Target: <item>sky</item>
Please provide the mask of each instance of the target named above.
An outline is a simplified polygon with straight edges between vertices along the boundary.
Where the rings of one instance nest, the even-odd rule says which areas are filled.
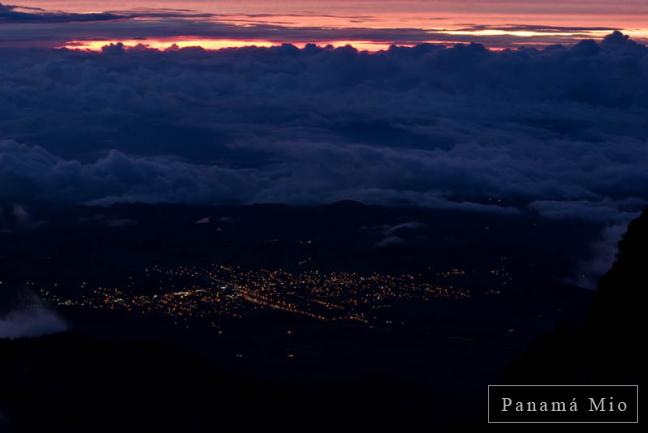
[[[371,1],[132,1],[14,0],[14,6],[0,5],[0,201],[19,203],[34,201],[99,204],[122,202],[235,203],[275,202],[309,204],[349,199],[389,205],[401,204],[502,213],[536,212],[549,218],[585,218],[615,225],[633,218],[647,203],[648,183],[648,49],[643,38],[647,1]],[[445,44],[420,44],[440,40]]]
[[[350,43],[361,49],[374,50],[384,49],[391,44],[410,45],[423,42],[453,43],[458,42],[482,42],[492,48],[524,46],[541,46],[557,43],[569,44],[585,37],[600,39],[612,30],[620,30],[638,40],[648,40],[648,3],[643,0],[554,0],[453,0],[328,0],[262,0],[126,0],[13,0],[10,5],[0,9],[0,39],[3,45],[65,46],[86,49],[99,49],[108,41],[120,41],[132,45],[143,42],[158,48],[199,45],[208,48],[234,47],[253,44],[261,46],[283,43],[303,44],[308,43],[343,45]]]

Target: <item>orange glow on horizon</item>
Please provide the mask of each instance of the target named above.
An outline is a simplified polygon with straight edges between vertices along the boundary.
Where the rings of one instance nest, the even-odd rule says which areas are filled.
[[[259,40],[198,38],[194,37],[173,37],[171,38],[97,40],[84,40],[70,41],[58,47],[71,50],[100,52],[103,48],[111,45],[120,44],[128,48],[133,48],[138,46],[162,51],[166,50],[188,48],[200,48],[214,51],[232,48],[257,47],[267,48],[289,44],[301,49],[310,43],[322,47],[331,46],[335,48],[351,46],[360,51],[377,52],[386,50],[393,46],[411,47],[418,44],[412,43],[399,43],[351,40],[338,40],[299,42]],[[489,30],[464,31],[463,30],[442,32],[448,35],[502,36],[509,35],[515,36],[520,39],[510,45],[499,46],[495,44],[486,46],[489,50],[498,51],[517,46],[538,47],[546,46],[548,44],[532,39],[538,36],[538,32],[521,30],[506,31],[493,29]],[[623,31],[638,41],[648,41],[648,30]],[[461,43],[453,40],[431,39],[420,43],[440,44],[450,46]],[[594,31],[587,34],[587,38],[600,40],[607,35],[609,31]],[[561,36],[578,36],[578,33],[560,33]]]
[[[216,50],[228,48],[236,48],[252,46],[265,47],[269,47],[279,45],[268,41],[251,41],[224,39],[203,39],[189,38],[185,39],[173,38],[167,39],[137,39],[115,40],[101,40],[71,41],[60,47],[75,50],[101,51],[104,47],[121,43],[126,47],[132,48],[138,46],[142,46],[153,49],[162,50],[178,48],[200,47],[207,50]]]
[[[218,50],[231,48],[254,47],[273,47],[280,46],[284,43],[264,40],[207,39],[187,38],[168,38],[164,39],[150,39],[102,40],[71,41],[59,47],[72,50],[93,51],[99,52],[106,46],[122,43],[126,47],[131,48],[142,46],[150,49],[163,50],[197,47],[207,50]],[[388,49],[393,44],[381,42],[361,41],[318,41],[312,42],[290,43],[299,48],[304,48],[307,44],[312,43],[322,47],[327,46],[339,47],[352,46],[361,51],[366,51],[375,52]],[[399,44],[399,46],[411,46],[411,44]]]

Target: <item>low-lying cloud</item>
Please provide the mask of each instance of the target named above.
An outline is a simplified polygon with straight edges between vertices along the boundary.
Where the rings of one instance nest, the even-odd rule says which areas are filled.
[[[573,283],[581,287],[593,289],[597,288],[600,277],[611,269],[617,257],[618,247],[619,242],[622,238],[627,228],[627,224],[615,224],[604,227],[599,238],[592,243],[591,247],[590,259],[585,261],[577,268],[574,276],[568,279],[568,282]]]
[[[601,43],[586,40],[574,46],[494,52],[473,44],[448,48],[426,45],[370,54],[347,48],[292,47],[230,49],[214,52],[195,48],[163,51],[112,46],[97,54],[59,50],[1,49],[0,55],[0,200],[20,202],[27,200],[105,204],[117,202],[238,203],[266,202],[317,203],[346,199],[385,204],[407,204],[506,213],[530,210],[555,218],[585,218],[609,222],[625,221],[645,206],[648,187],[648,49],[616,32]]]
[[[67,325],[65,321],[53,311],[49,309],[38,300],[34,299],[31,303],[22,305],[18,308],[14,309],[3,315],[0,313],[0,339],[12,339],[28,337],[34,337],[62,332],[67,329]]]

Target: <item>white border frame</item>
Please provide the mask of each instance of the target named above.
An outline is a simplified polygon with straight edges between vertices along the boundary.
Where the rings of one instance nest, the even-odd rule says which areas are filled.
[[[639,424],[639,398],[638,385],[609,385],[583,384],[573,385],[557,384],[553,385],[549,384],[536,385],[528,384],[527,385],[517,384],[507,385],[505,384],[494,385],[488,384],[487,407],[488,412],[487,414],[488,424]],[[636,390],[636,401],[637,405],[636,416],[636,421],[554,421],[490,421],[490,391],[491,387],[634,387]]]

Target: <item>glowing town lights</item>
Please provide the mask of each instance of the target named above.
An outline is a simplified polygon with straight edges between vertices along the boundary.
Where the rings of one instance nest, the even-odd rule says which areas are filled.
[[[426,302],[439,298],[462,299],[470,296],[470,291],[455,284],[442,285],[428,281],[419,275],[403,274],[394,275],[374,273],[366,275],[350,272],[323,273],[316,270],[295,274],[282,270],[245,270],[235,267],[213,265],[206,268],[184,266],[172,268],[150,267],[142,274],[143,280],[130,279],[127,288],[108,287],[103,285],[92,288],[90,282],[77,298],[62,297],[54,290],[43,286],[40,291],[43,298],[53,305],[97,310],[120,311],[143,315],[165,316],[182,326],[203,321],[215,328],[215,318],[240,318],[259,310],[272,310],[322,321],[344,321],[367,325],[374,322],[389,326],[395,324],[388,316],[392,304],[405,301]],[[466,273],[462,269],[454,268],[437,276],[451,282]],[[154,293],[134,293],[139,284],[149,284],[153,281]],[[510,275],[503,268],[489,274],[494,278],[510,279]],[[290,329],[285,332],[291,336],[294,331]]]

